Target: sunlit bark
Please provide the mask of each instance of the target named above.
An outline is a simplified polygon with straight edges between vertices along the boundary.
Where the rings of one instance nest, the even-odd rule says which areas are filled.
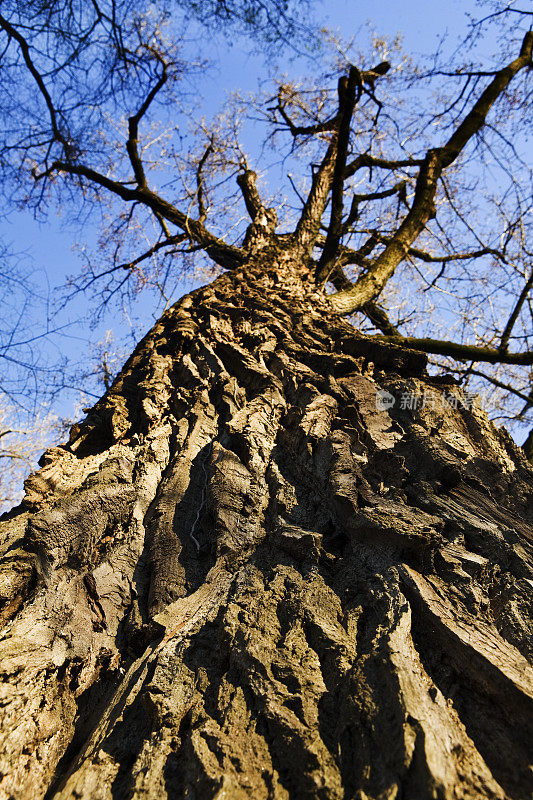
[[[325,311],[326,300],[290,255],[271,248],[170,308],[134,352],[107,394],[73,432],[69,443],[45,453],[42,469],[26,482],[26,502],[3,521],[2,608],[5,624],[0,645],[2,675],[0,797],[33,800],[44,798],[380,798],[528,798],[532,699],[530,604],[533,476],[521,451],[475,407],[469,410],[455,385],[427,377],[424,354],[359,336],[347,323]],[[412,409],[412,398],[425,396],[425,407]]]

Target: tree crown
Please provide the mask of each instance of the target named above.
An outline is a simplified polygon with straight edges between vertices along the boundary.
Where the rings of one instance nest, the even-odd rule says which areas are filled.
[[[264,248],[287,249],[326,294],[333,313],[362,315],[382,337],[429,352],[467,380],[482,375],[516,400],[510,413],[519,416],[529,397],[532,265],[528,242],[528,170],[513,132],[525,120],[533,34],[523,29],[518,42],[505,40],[496,64],[444,63],[438,53],[427,68],[417,67],[376,39],[371,57],[356,56],[336,39],[337,61],[318,77],[297,83],[284,79],[257,98],[239,99],[211,125],[194,120],[194,145],[183,134],[183,121],[192,115],[191,64],[184,64],[172,19],[138,4],[133,15],[120,3],[114,17],[97,5],[94,14],[72,14],[71,4],[51,3],[47,14],[29,27],[19,4],[10,5],[0,20],[4,36],[6,103],[12,125],[4,136],[2,155],[10,192],[40,212],[54,195],[64,203],[65,191],[85,202],[118,200],[123,205],[106,229],[108,264],[101,271],[91,262],[76,287],[84,289],[99,285],[105,301],[153,263],[164,274],[202,251],[223,270],[232,270],[255,258]],[[294,198],[267,195],[240,140],[241,123],[254,116],[267,127],[266,143],[276,150]],[[279,40],[285,34],[268,23],[277,8],[244,3],[228,7],[228,15],[240,25],[258,25]],[[472,23],[469,42],[489,24],[513,18],[527,24],[528,12],[496,6],[484,19]],[[147,249],[134,251],[140,240],[131,234],[136,229],[145,238],[150,225],[154,235]],[[205,19],[213,16],[216,6],[189,7]],[[21,104],[15,86],[29,87]],[[448,326],[453,335],[440,336]],[[286,16],[289,27],[298,23]]]

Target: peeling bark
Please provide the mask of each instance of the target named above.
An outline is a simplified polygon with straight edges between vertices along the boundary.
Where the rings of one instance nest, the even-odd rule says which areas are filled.
[[[533,473],[521,451],[476,408],[376,408],[376,394],[461,392],[426,375],[424,354],[365,338],[327,310],[327,300],[289,258],[268,250],[170,308],[134,352],[114,384],[64,446],[46,451],[41,470],[27,481],[25,502],[2,520],[1,612],[4,623],[0,644],[2,674],[0,799],[147,798],[311,798],[377,800],[397,798],[531,798],[532,602]]]

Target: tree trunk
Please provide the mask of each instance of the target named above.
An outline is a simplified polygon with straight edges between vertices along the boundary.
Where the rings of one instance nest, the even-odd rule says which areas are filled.
[[[326,299],[286,262],[254,262],[187,296],[167,311],[134,352],[115,383],[65,445],[45,452],[40,471],[27,480],[25,502],[2,521],[1,739],[0,798],[28,800],[59,798],[286,799],[530,798],[531,794],[532,697],[531,642],[533,471],[505,431],[496,430],[479,408],[463,409],[455,383],[427,377],[425,355],[366,338],[328,311]],[[410,408],[411,398],[425,394],[425,407]],[[446,409],[440,402],[442,391],[452,398]]]

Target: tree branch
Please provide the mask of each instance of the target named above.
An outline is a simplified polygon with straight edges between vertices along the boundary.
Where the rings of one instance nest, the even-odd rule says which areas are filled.
[[[138,200],[138,190],[130,188],[123,183],[110,178],[89,167],[79,164],[73,164],[58,160],[53,163],[48,169],[43,172],[38,174],[34,172],[34,176],[35,180],[39,180],[45,177],[49,177],[55,172],[63,172],[85,178],[93,183],[102,187],[128,201]]]
[[[409,249],[428,222],[435,214],[434,200],[439,179],[443,171],[452,164],[471,138],[481,129],[492,106],[520,70],[530,66],[533,47],[533,31],[529,31],[524,38],[519,56],[505,67],[498,71],[489,85],[444,146],[429,150],[420,169],[416,184],[414,200],[412,206],[395,235],[375,261],[372,266],[357,282],[352,289],[336,293],[329,298],[336,313],[347,314],[351,313],[378,295],[397,267],[404,259]]]
[[[483,362],[495,364],[499,363],[519,365],[533,365],[533,352],[517,353],[507,353],[500,350],[482,346],[470,345],[427,338],[422,338],[399,336],[379,336],[380,339],[412,349],[440,355],[449,356],[460,361],[466,361]]]
[[[24,37],[0,14],[0,27],[11,37],[17,42],[21,50],[24,61],[30,73],[34,79],[44,100],[48,110],[54,139],[62,144],[67,155],[70,148],[70,144],[68,140],[60,130],[57,119],[57,113],[49,93],[44,82],[43,78],[35,66],[30,55],[30,48],[28,43]]]
[[[197,194],[197,198],[199,217],[198,219],[200,223],[204,222],[207,216],[207,211],[205,207],[204,196],[202,171],[208,157],[213,151],[213,143],[212,140],[206,149],[199,162],[196,172]]]
[[[324,157],[319,167],[314,174],[311,188],[295,230],[294,239],[302,259],[309,256],[315,244],[320,228],[321,221],[327,202],[335,163],[336,137],[334,136],[328,147]]]
[[[371,301],[362,306],[361,310],[368,318],[375,327],[387,336],[396,337],[401,337],[400,333],[390,320],[384,309]]]
[[[141,159],[138,150],[138,126],[140,121],[147,111],[154,98],[164,85],[168,79],[168,70],[166,62],[162,62],[163,66],[162,74],[150,91],[136,114],[130,117],[128,121],[128,129],[129,135],[126,143],[126,147],[134,173],[135,179],[139,187],[146,187],[146,179]]]
[[[492,255],[498,258],[505,263],[505,258],[501,252],[495,249],[486,247],[478,250],[464,253],[453,253],[440,256],[434,256],[426,252],[416,248],[410,247],[407,254],[425,262],[430,263],[446,263],[450,261],[463,260],[469,260],[487,255]]]
[[[464,376],[469,375],[473,375],[481,378],[491,383],[495,386],[514,395],[530,404],[531,402],[531,398],[510,385],[499,380],[481,371],[469,367],[466,372],[456,369],[450,370]]]
[[[351,65],[347,78],[343,76],[339,81],[339,120],[335,164],[333,173],[331,193],[331,214],[325,243],[316,273],[317,281],[322,281],[328,270],[328,264],[335,259],[343,231],[342,219],[343,209],[344,178],[348,149],[351,121],[355,107],[361,95],[362,87],[362,80],[359,70]]]
[[[136,193],[136,198],[154,211],[159,213],[163,217],[176,225],[188,234],[189,238],[199,244],[218,264],[226,269],[233,269],[243,262],[245,256],[240,248],[227,244],[222,240],[216,237],[207,230],[202,223],[189,217],[174,206],[149,189],[139,189]]]
[[[192,219],[174,206],[146,187],[139,187],[132,189],[86,166],[57,161],[46,172],[36,177],[40,178],[55,171],[62,171],[83,177],[95,184],[101,186],[128,201],[136,201],[148,207],[155,213],[177,226],[186,233],[189,239],[196,242],[221,266],[226,269],[233,269],[243,262],[245,256],[241,249],[227,244],[210,233],[200,221]]]
[[[339,257],[339,261],[343,266],[351,263],[368,268],[369,262],[367,257],[381,240],[377,231],[372,231],[370,236],[368,238],[358,250],[353,250],[344,246]]]
[[[514,326],[517,320],[524,303],[533,286],[533,270],[523,289],[509,318],[502,334],[499,349],[504,352],[507,351],[509,340]]]
[[[469,260],[481,257],[485,255],[493,255],[505,264],[506,258],[502,252],[493,248],[484,247],[477,250],[464,253],[453,253],[436,256],[414,247],[410,247],[407,252],[408,255],[428,263],[441,263],[446,264],[447,262],[461,260]],[[388,244],[392,239],[392,237],[383,236],[378,231],[373,234],[376,243]]]
[[[118,270],[122,269],[129,270],[133,269],[136,265],[149,258],[160,250],[172,245],[180,244],[188,240],[187,234],[177,234],[157,243],[132,261],[118,265],[113,269]]]
[[[242,193],[248,213],[253,222],[259,213],[264,207],[259,195],[256,185],[257,175],[253,170],[246,168],[243,172],[238,174],[237,179],[237,183]]]
[[[338,114],[323,123],[317,123],[307,126],[295,125],[287,113],[282,101],[282,95],[283,87],[281,86],[277,96],[277,105],[269,110],[277,110],[287,126],[293,137],[300,135],[312,135],[323,132],[335,130],[338,123]]]
[[[347,232],[352,224],[358,219],[359,213],[359,203],[382,199],[398,194],[400,199],[407,207],[406,191],[407,181],[403,180],[395,184],[391,189],[371,193],[361,194],[354,194],[352,197],[351,209],[342,227],[343,234]]]
[[[421,167],[424,163],[422,159],[411,159],[413,158],[395,160],[391,159],[378,158],[365,153],[357,156],[353,161],[346,165],[344,176],[345,179],[352,176],[359,170],[363,168],[376,168],[392,170],[417,166]]]
[[[333,136],[323,160],[313,179],[311,190],[296,229],[294,238],[301,251],[300,256],[304,258],[309,255],[316,241],[322,216],[325,209],[330,188],[332,192],[332,204],[331,217],[323,253],[319,262],[317,274],[322,281],[328,272],[327,263],[334,260],[342,234],[343,182],[351,173],[346,166],[351,122],[354,108],[363,90],[363,83],[373,86],[376,79],[385,74],[390,68],[389,62],[382,62],[371,70],[360,71],[352,65],[347,76],[342,76],[338,83],[339,109],[337,115],[332,119]],[[361,166],[373,159],[369,156],[360,156]]]

